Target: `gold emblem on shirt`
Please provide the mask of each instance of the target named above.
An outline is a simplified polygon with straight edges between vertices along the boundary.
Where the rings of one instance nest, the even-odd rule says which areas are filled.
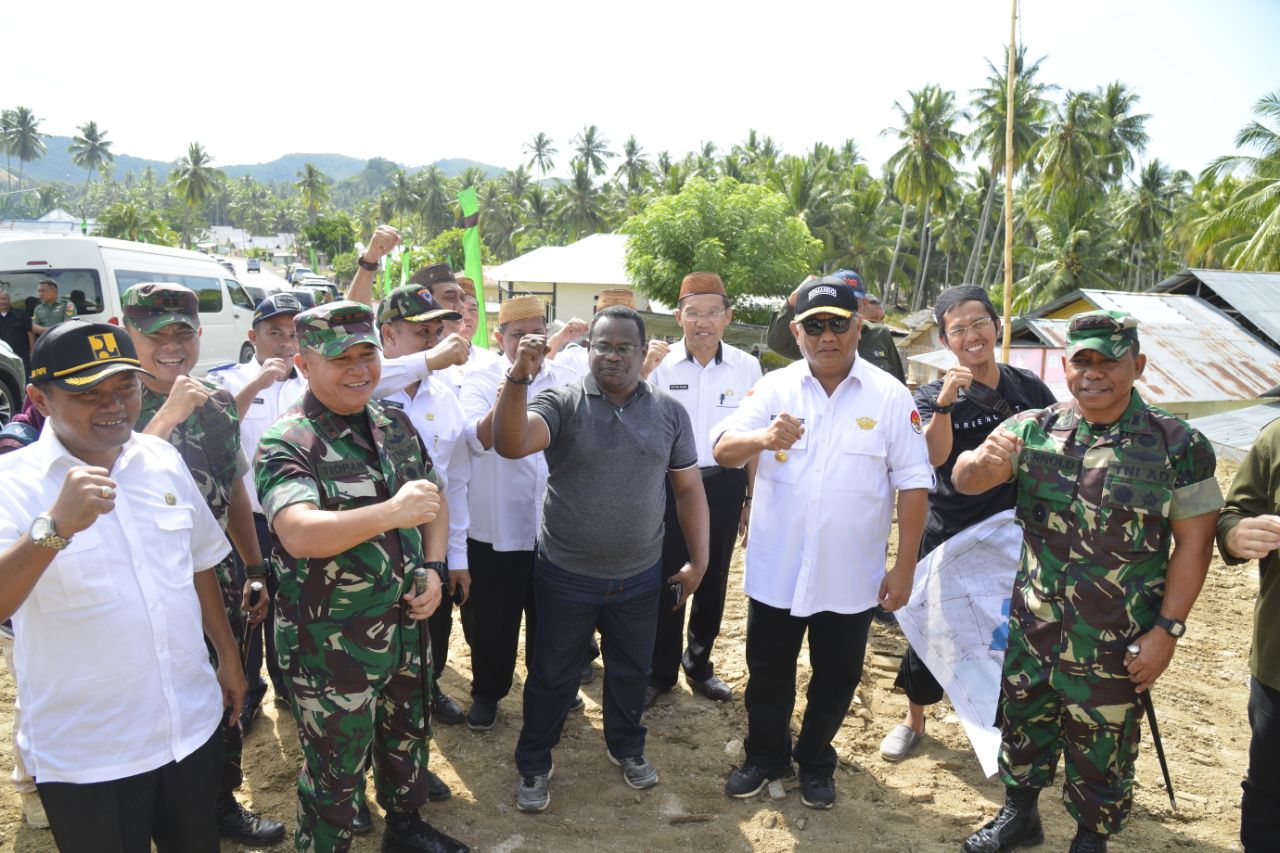
[[[164,495],[164,499],[167,505],[172,506],[176,505],[176,497],[173,493],[166,492]]]
[[[871,430],[876,426],[877,422],[875,418],[865,417],[859,417],[856,422],[859,427],[863,430]]]
[[[788,453],[784,450],[779,450],[775,452],[774,457],[779,463],[785,463],[788,459]]]

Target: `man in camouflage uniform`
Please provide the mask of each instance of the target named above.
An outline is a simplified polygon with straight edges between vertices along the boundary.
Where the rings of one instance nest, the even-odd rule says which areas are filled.
[[[199,316],[197,295],[179,284],[145,283],[131,286],[122,297],[125,326],[144,367],[141,412],[134,429],[167,440],[179,450],[215,518],[230,537],[251,579],[265,577],[265,569],[252,520],[252,512],[242,477],[249,466],[241,448],[238,417],[232,396],[211,382],[189,376],[199,356]],[[221,725],[224,747],[224,760],[217,807],[220,834],[247,844],[274,843],[284,837],[283,823],[256,815],[237,802],[233,793],[244,781],[241,767],[242,735],[237,720],[224,720]],[[215,568],[231,627],[239,643],[246,629],[244,617],[261,622],[268,603],[264,594],[251,612],[242,613],[242,604],[247,604],[249,582],[230,556]]]
[[[1106,851],[1107,838],[1121,830],[1129,815],[1142,709],[1137,698],[1165,671],[1206,574],[1222,495],[1215,478],[1215,456],[1208,441],[1179,418],[1145,403],[1132,386],[1145,367],[1134,318],[1118,312],[1094,311],[1078,315],[1070,322],[1064,367],[1072,400],[1044,409],[1021,412],[1003,423],[975,450],[960,455],[952,479],[960,493],[977,494],[1012,479],[1016,485],[1016,516],[1025,533],[1020,566],[1012,595],[1008,646],[1003,667],[1000,772],[1007,789],[1006,802],[997,817],[963,842],[963,851],[989,853],[1044,839],[1036,803],[1040,790],[1052,783],[1060,750],[1066,750],[1066,806],[1079,825],[1071,851]],[[1131,643],[1141,648],[1136,656],[1125,651]]]
[[[276,648],[288,682],[304,758],[300,780],[296,850],[325,853],[350,849],[356,787],[363,785],[366,750],[372,745],[376,795],[387,814],[382,853],[455,852],[469,848],[423,822],[417,810],[428,801],[426,703],[431,672],[419,653],[420,625],[440,604],[449,515],[428,457],[404,412],[370,401],[381,370],[372,311],[361,303],[338,301],[296,315],[300,353],[294,358],[310,388],[262,437],[255,465],[255,482],[275,541],[274,558],[280,584],[276,602]],[[427,592],[414,596],[412,571],[419,566],[429,569]]]
[[[32,314],[32,332],[37,338],[58,324],[77,315],[76,306],[67,299],[59,297],[57,282],[51,279],[44,279],[37,284],[37,295],[40,301],[34,308]]]

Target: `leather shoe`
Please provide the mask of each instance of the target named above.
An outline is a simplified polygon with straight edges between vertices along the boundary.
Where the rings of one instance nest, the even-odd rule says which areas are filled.
[[[449,800],[452,796],[451,788],[436,774],[427,770],[428,780],[428,798],[429,802],[441,802]]]
[[[962,853],[1000,853],[1022,846],[1032,846],[1043,842],[1044,835],[1038,810],[1039,788],[1006,787],[1006,802],[996,817],[966,839],[962,845]]]
[[[242,736],[247,735],[251,728],[253,721],[260,712],[260,704],[254,703],[252,704],[246,704],[242,710],[239,719],[239,726]]]
[[[666,692],[654,686],[650,685],[645,688],[643,704],[643,711],[650,710],[654,705],[658,697],[661,693]]]
[[[369,808],[366,800],[361,796],[356,815],[350,826],[353,835],[363,835],[369,833],[373,828],[372,820]]]
[[[220,835],[250,846],[274,844],[284,838],[285,828],[283,823],[254,814],[238,802],[230,792],[219,793],[216,803],[218,831]]]
[[[454,725],[461,724],[465,719],[465,715],[460,706],[437,686],[433,686],[432,695],[432,714],[433,720],[446,725]]]
[[[415,812],[389,812],[386,817],[386,824],[380,848],[381,853],[469,853],[469,847],[453,838],[437,830],[424,820]]]
[[[1108,836],[1099,833],[1082,826],[1078,826],[1077,832],[1070,847],[1069,853],[1107,853]]]
[[[686,679],[692,690],[713,701],[724,702],[732,700],[733,696],[731,688],[720,678],[714,675],[702,680],[697,680],[686,674]]]

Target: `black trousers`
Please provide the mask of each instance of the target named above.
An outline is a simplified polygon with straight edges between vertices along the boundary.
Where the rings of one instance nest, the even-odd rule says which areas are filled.
[[[442,600],[436,610],[427,620],[427,626],[430,638],[433,668],[433,687],[439,690],[439,681],[448,659],[449,643],[453,622],[453,612],[454,604],[447,584],[442,587]]]
[[[894,686],[903,689],[911,703],[922,706],[928,706],[940,702],[944,697],[945,693],[944,689],[912,647],[908,644],[895,679]],[[940,545],[945,541],[946,537],[926,531],[922,541],[919,556],[922,557]]]
[[[245,671],[249,695],[245,704],[261,702],[266,686],[261,674],[264,657],[268,675],[277,698],[288,699],[288,688],[278,664],[274,639],[275,599],[280,584],[274,570],[269,570],[266,579],[269,601],[267,615],[264,621],[252,629]],[[273,550],[273,542],[265,516],[259,513],[254,513],[255,529],[263,559],[269,563]]]
[[[1280,691],[1265,685],[1251,677],[1248,716],[1252,734],[1249,751],[1249,763],[1247,775],[1242,784],[1243,790],[1240,838],[1246,852],[1274,850],[1280,833]]]
[[[463,626],[471,651],[472,680],[471,695],[476,700],[495,704],[508,694],[513,682],[522,615],[525,623],[526,668],[532,653],[537,620],[533,584],[534,551],[495,551],[491,544],[468,538],[468,559],[472,581],[470,599],[460,608]]]
[[[178,762],[172,762],[154,770],[122,779],[88,784],[36,782],[59,853],[150,853],[153,839],[158,853],[218,853],[220,848],[214,808],[223,749],[221,737],[216,731],[199,749]]]
[[[862,673],[868,632],[875,609],[853,614],[822,612],[806,617],[794,617],[790,612],[749,599],[746,651],[749,675],[745,696],[748,719],[748,736],[745,744],[747,761],[774,775],[788,770],[794,757],[801,770],[829,775],[835,771],[837,758],[831,743],[849,708]],[[812,671],[800,733],[793,751],[790,724],[795,703],[797,659],[807,631]]]
[[[692,679],[702,681],[714,675],[711,652],[720,629],[726,599],[729,570],[745,496],[746,474],[744,469],[721,469],[719,473],[703,478],[710,516],[709,556],[707,570],[690,603],[673,612],[675,599],[666,579],[678,572],[689,559],[685,537],[679,522],[674,494],[669,481],[666,486],[665,530],[661,560],[663,580],[659,608],[659,620],[652,663],[651,685],[664,691],[674,686],[681,666]],[[690,609],[686,642],[684,636],[686,606]]]

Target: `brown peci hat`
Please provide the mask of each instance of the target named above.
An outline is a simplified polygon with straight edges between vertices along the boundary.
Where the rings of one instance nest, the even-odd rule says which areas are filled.
[[[539,298],[532,296],[520,296],[507,299],[502,302],[499,308],[498,326],[514,321],[539,318],[546,320],[546,304]]]
[[[601,291],[597,296],[595,309],[597,312],[608,307],[620,305],[635,310],[636,304],[634,292],[627,288],[613,288]]]
[[[684,276],[679,293],[678,301],[690,296],[699,295],[718,295],[727,298],[727,292],[719,275],[711,272],[694,272]]]
[[[457,283],[457,279],[448,263],[435,263],[422,268],[415,272],[409,279],[407,283],[428,287],[441,283]]]
[[[476,297],[476,290],[474,281],[470,278],[466,276],[457,276],[456,281],[466,296]]]

